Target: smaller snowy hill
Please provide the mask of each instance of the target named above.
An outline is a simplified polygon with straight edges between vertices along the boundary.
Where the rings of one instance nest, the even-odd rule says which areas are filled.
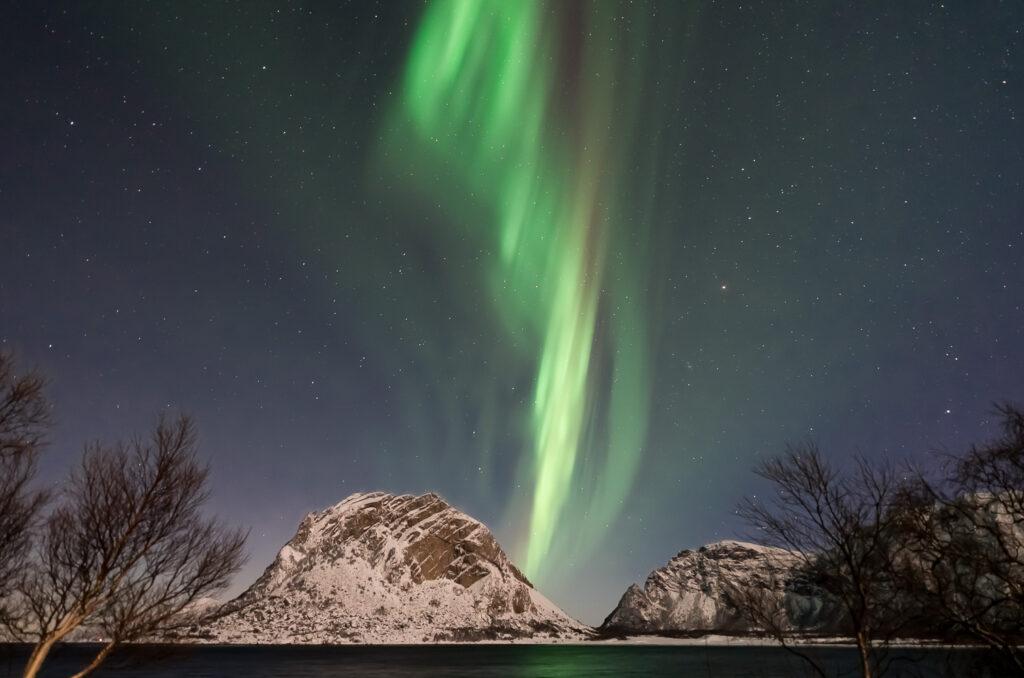
[[[754,588],[777,595],[784,603],[792,624],[808,628],[820,624],[824,613],[822,600],[817,591],[796,573],[797,557],[789,551],[736,541],[720,541],[694,550],[684,550],[671,559],[667,565],[652,572],[641,587],[635,584],[629,587],[616,607],[601,626],[601,631],[626,634],[713,631],[745,632],[752,630],[728,596],[728,587]]]
[[[309,514],[263,575],[239,597],[225,604],[210,623],[192,629],[187,640],[226,643],[411,643],[486,640],[585,638],[592,630],[571,618],[534,589],[483,524],[450,506],[435,494],[397,496],[376,492],[355,494],[322,512]]]

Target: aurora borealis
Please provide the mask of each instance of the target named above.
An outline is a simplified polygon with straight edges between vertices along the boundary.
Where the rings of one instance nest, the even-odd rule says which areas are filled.
[[[749,470],[763,456],[810,435],[836,460],[854,453],[901,458],[988,438],[992,400],[1024,398],[1024,297],[1020,48],[1023,10],[1012,4],[905,3],[875,7],[785,3],[409,0],[288,4],[256,0],[243,3],[14,3],[2,28],[12,75],[3,85],[6,144],[0,176],[0,342],[49,375],[59,419],[40,477],[59,477],[83,441],[147,430],[158,411],[183,409],[195,415],[213,471],[212,505],[229,523],[252,526],[250,565],[238,587],[249,584],[305,515],[361,490],[434,491],[485,522],[543,592],[568,611],[597,623],[627,586],[684,548],[742,534],[732,511],[739,496],[762,489]]]
[[[535,577],[548,560],[551,543],[577,480],[577,459],[598,404],[608,403],[603,413],[620,433],[609,439],[605,457],[597,462],[591,486],[572,500],[587,504],[589,520],[606,525],[629,490],[646,431],[647,355],[645,317],[633,305],[642,302],[623,290],[638,289],[636,253],[614,239],[619,192],[613,182],[629,159],[607,130],[630,123],[613,118],[612,99],[635,74],[622,72],[608,47],[619,41],[610,10],[597,5],[581,7],[571,24],[563,14],[571,5],[538,3],[464,2],[454,0],[430,5],[413,40],[399,104],[422,148],[421,164],[447,163],[455,167],[456,188],[442,188],[457,201],[459,189],[484,202],[493,216],[476,225],[490,241],[495,260],[489,281],[492,297],[512,334],[521,334],[537,355],[529,429],[532,452],[524,465],[527,486],[531,487],[525,567]],[[613,307],[625,320],[604,323],[612,349],[606,362],[614,375],[608,394],[600,392],[593,351],[602,301],[606,315]],[[555,77],[575,81],[579,119],[560,119]],[[608,284],[608,248],[620,255],[618,279]],[[586,39],[570,33],[588,30]]]

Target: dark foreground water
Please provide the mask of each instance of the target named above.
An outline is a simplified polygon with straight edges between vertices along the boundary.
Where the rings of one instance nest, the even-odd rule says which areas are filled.
[[[246,676],[252,678],[276,676],[298,678],[446,676],[492,678],[557,678],[571,676],[645,676],[789,678],[812,675],[801,660],[778,648],[681,646],[620,646],[598,645],[558,646],[491,645],[487,646],[369,647],[254,647],[134,648],[118,654],[96,675],[126,678],[187,676],[201,678]],[[1002,674],[978,651],[928,649],[892,651],[893,667],[886,675],[895,676],[995,678]],[[73,646],[58,649],[43,676],[69,676],[88,662],[88,647]],[[826,667],[829,676],[855,676],[855,652],[845,648],[821,648],[810,651]],[[0,675],[19,676],[26,649],[8,645],[0,650]]]

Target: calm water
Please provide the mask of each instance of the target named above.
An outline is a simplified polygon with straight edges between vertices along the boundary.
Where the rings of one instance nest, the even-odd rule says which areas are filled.
[[[203,678],[244,676],[255,678],[277,676],[300,678],[441,676],[493,678],[557,678],[571,676],[647,676],[789,678],[810,675],[800,660],[777,648],[650,646],[488,646],[376,647],[254,647],[147,648],[142,657],[135,651],[123,653],[96,675],[125,678],[185,676]],[[997,677],[999,673],[987,667],[981,652],[920,650],[900,653],[901,662],[887,676],[969,676],[973,678]],[[44,676],[67,676],[86,663],[88,650],[81,647],[62,648],[51,661]],[[853,650],[827,648],[814,651],[835,676],[854,676],[855,658]],[[0,649],[1,675],[17,676],[26,650],[9,647]]]

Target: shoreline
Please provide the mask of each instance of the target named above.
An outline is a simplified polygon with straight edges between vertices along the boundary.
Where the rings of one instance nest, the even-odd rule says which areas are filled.
[[[620,637],[585,639],[560,639],[556,638],[462,641],[447,641],[412,643],[382,643],[360,642],[338,643],[222,643],[165,641],[161,642],[137,642],[125,643],[120,647],[129,648],[159,647],[188,649],[197,648],[384,648],[392,647],[413,648],[440,647],[508,646],[627,647],[651,647],[782,648],[782,644],[773,639],[750,636],[736,636],[711,633],[700,637],[678,637],[650,634]],[[985,650],[986,646],[975,644],[954,644],[926,640],[904,639],[890,642],[886,646],[897,649],[946,650]],[[794,640],[788,645],[801,647],[842,648],[855,648],[854,640],[834,636]],[[66,646],[101,646],[104,640],[75,640],[66,642]],[[0,641],[0,647],[31,647],[32,643]]]

